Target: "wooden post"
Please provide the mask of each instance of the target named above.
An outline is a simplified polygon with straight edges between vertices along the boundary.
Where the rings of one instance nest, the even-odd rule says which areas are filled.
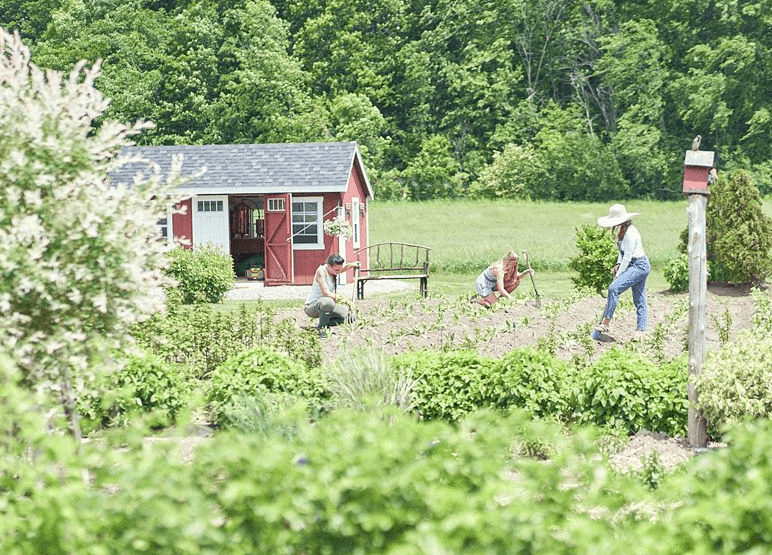
[[[690,379],[699,375],[706,355],[706,344],[705,340],[706,322],[707,272],[706,241],[706,212],[707,196],[703,194],[689,194],[687,211],[688,219],[689,302],[688,350],[689,354],[688,362],[690,378],[688,389],[689,408],[688,413],[688,441],[692,447],[707,447],[706,423],[701,413],[694,407],[698,396]]]

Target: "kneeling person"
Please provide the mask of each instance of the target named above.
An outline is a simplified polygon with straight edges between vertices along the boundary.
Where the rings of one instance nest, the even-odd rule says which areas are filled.
[[[319,318],[318,327],[321,335],[323,329],[331,326],[335,326],[353,320],[353,315],[346,304],[339,302],[336,292],[337,284],[337,276],[349,268],[356,266],[358,262],[346,263],[340,254],[334,254],[329,256],[325,264],[320,265],[316,270],[310,293],[305,302],[304,311],[310,318]]]

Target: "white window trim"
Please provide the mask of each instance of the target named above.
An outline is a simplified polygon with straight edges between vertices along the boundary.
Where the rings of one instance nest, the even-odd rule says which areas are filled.
[[[360,208],[359,197],[352,197],[352,207],[353,247],[354,249],[358,249],[360,246],[361,222],[359,212]]]
[[[300,196],[290,198],[290,223],[293,236],[293,250],[323,250],[324,246],[323,217],[324,197],[298,197]],[[294,222],[292,222],[292,218],[293,214],[292,205],[293,202],[316,202],[318,208],[317,212],[319,216],[317,223],[317,243],[296,243],[294,239]]]

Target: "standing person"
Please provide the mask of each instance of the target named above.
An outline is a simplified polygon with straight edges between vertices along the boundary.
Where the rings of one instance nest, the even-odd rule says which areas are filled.
[[[637,331],[644,332],[647,328],[647,314],[646,281],[651,269],[650,263],[645,253],[640,233],[632,223],[632,218],[639,213],[628,213],[622,204],[614,204],[609,209],[608,215],[598,218],[598,226],[612,229],[612,235],[615,239],[619,253],[616,265],[610,269],[614,278],[608,289],[607,302],[602,321],[594,330],[600,333],[607,333],[610,327],[610,323],[617,305],[619,294],[630,288],[637,314]]]
[[[518,263],[519,257],[515,251],[510,251],[501,259],[496,261],[487,267],[477,278],[475,284],[477,295],[473,300],[482,306],[489,307],[503,297],[509,299],[512,291],[519,285],[520,281],[525,275],[534,273],[532,268],[518,274]]]
[[[331,326],[336,326],[345,322],[353,317],[347,305],[338,302],[337,290],[337,276],[349,268],[356,266],[359,262],[345,263],[344,258],[338,254],[331,254],[325,264],[320,265],[316,270],[310,293],[305,302],[304,311],[310,318],[319,318],[318,326],[320,337],[326,337],[324,329]]]

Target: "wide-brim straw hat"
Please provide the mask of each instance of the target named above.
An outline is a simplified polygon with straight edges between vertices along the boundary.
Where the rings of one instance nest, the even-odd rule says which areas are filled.
[[[598,225],[605,228],[613,227],[629,220],[633,217],[639,215],[639,213],[628,213],[622,204],[615,204],[610,206],[608,215],[606,216],[599,217],[597,221]]]

